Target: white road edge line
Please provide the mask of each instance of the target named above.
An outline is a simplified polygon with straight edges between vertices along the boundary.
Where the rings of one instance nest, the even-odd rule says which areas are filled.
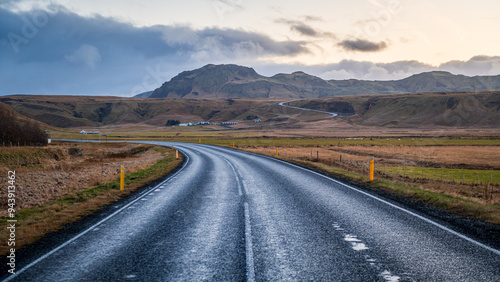
[[[25,271],[32,267],[53,254],[76,240],[108,220],[124,210],[135,203],[148,195],[153,192],[156,187],[163,185],[171,180],[175,176],[181,172],[186,166],[189,161],[189,157],[185,153],[186,160],[184,165],[175,173],[149,191],[140,196],[136,199],[121,208],[84,231],[80,233],[74,237],[65,242],[39,258],[21,269],[14,274],[2,281],[6,282],[15,278]]]
[[[246,259],[247,277],[247,281],[251,281],[251,282],[255,281],[255,277],[254,262],[253,256],[252,235],[250,221],[249,206],[247,202],[244,203],[245,226],[245,235],[246,255]]]
[[[274,160],[293,166],[302,170],[307,171],[322,177],[336,183],[358,192],[378,201],[418,218],[439,228],[463,239],[478,246],[490,251],[499,256],[500,256],[500,250],[495,249],[477,241],[453,230],[429,219],[404,208],[401,207],[387,201],[379,198],[371,194],[346,184],[322,174],[299,166],[297,165],[286,162],[279,159],[263,156],[269,159]]]

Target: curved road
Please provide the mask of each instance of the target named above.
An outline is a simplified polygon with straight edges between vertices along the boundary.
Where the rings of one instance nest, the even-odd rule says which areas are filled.
[[[185,155],[186,161],[182,169],[157,186],[116,207],[117,211],[31,263],[26,261],[16,276],[3,276],[16,281],[197,281],[203,280],[222,281],[316,280],[324,281],[500,281],[500,251],[481,244],[419,215],[325,176],[275,159],[229,149],[205,145],[175,143],[175,147]],[[169,147],[174,143],[162,142]]]
[[[292,102],[296,100],[293,100],[293,101],[281,102],[277,104],[280,106],[296,109],[307,111],[309,111],[321,113],[332,115],[329,117],[335,117],[339,115],[337,113],[329,112],[318,110],[303,108],[292,106],[291,106],[288,104]]]

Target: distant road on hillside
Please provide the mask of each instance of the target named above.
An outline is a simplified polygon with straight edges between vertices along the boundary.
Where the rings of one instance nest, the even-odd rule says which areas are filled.
[[[315,112],[327,114],[331,115],[331,117],[335,117],[339,115],[336,113],[329,112],[317,110],[310,109],[297,107],[288,105],[288,103],[290,103],[294,101],[289,101],[287,102],[282,102],[277,104],[284,107],[285,107],[302,110],[306,111],[310,111]]]

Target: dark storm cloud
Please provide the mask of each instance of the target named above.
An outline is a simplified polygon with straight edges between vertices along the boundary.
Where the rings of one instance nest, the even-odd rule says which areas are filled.
[[[146,69],[154,69],[160,64],[162,69],[168,69],[171,73],[162,75],[166,79],[190,66],[242,58],[250,60],[266,55],[293,56],[308,51],[303,42],[289,41],[276,41],[267,36],[258,33],[232,29],[209,28],[198,30],[185,26],[162,26],[138,27],[103,16],[83,17],[71,12],[60,6],[52,6],[52,11],[36,10],[16,13],[0,7],[0,86],[0,94],[19,93],[68,93],[118,93],[127,94],[130,89],[143,84],[149,74]]]
[[[388,47],[387,43],[383,41],[379,42],[372,42],[367,40],[361,39],[357,39],[353,40],[346,40],[342,41],[337,45],[339,46],[346,50],[350,51],[369,52],[376,52],[381,51],[387,48]]]

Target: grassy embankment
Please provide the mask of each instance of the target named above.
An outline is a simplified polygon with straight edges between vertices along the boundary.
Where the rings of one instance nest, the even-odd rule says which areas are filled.
[[[16,170],[16,211],[15,215],[17,220],[16,237],[16,248],[33,242],[45,234],[61,229],[64,225],[75,221],[103,207],[119,200],[142,186],[168,174],[180,164],[182,159],[176,160],[174,151],[165,147],[146,145],[118,144],[106,143],[108,144],[67,144],[38,148],[21,147],[17,148],[0,148],[0,169],[2,173],[1,180],[7,184],[7,170]],[[119,191],[119,170],[120,164],[124,164],[127,169],[125,180],[125,191]],[[2,215],[0,219],[5,222],[7,218],[6,195],[3,190],[1,197]],[[8,229],[3,229],[0,233],[0,241],[6,242]],[[7,253],[7,244],[1,244],[0,249],[0,254]],[[57,181],[45,185],[48,181]]]

